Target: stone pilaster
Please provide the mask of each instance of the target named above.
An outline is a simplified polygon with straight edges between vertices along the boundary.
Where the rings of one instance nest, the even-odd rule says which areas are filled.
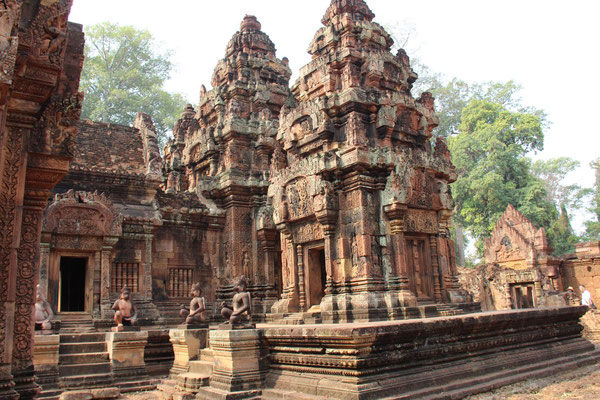
[[[297,245],[296,248],[297,266],[298,276],[299,302],[301,311],[306,311],[306,304],[305,275],[304,268],[303,245]]]
[[[58,159],[49,155],[29,153],[27,159],[27,170],[26,174],[19,248],[17,252],[17,265],[15,301],[12,372],[14,377],[15,387],[21,399],[30,399],[37,395],[41,389],[35,382],[33,358],[33,351],[35,290],[39,273],[40,251],[39,243],[41,238],[42,216],[52,189],[64,176],[68,169],[68,159]]]
[[[111,308],[110,296],[111,274],[111,261],[110,259],[113,247],[117,242],[119,238],[105,238],[100,255],[101,273],[101,289],[100,293],[101,307],[101,317],[104,319],[112,319],[114,314]]]
[[[60,335],[35,335],[34,344],[34,363],[35,373],[39,384],[43,387],[54,387],[58,384],[59,374],[58,368],[59,364]]]
[[[384,207],[384,211],[389,221],[389,225],[393,255],[393,275],[387,278],[391,289],[396,292],[398,301],[397,305],[402,307],[415,306],[417,302],[415,294],[410,291],[409,282],[409,273],[408,268],[406,242],[404,234],[404,219],[408,206],[397,203],[392,204]]]
[[[23,130],[14,128],[2,129],[3,133],[0,151],[1,172],[0,181],[0,230],[0,284],[5,290],[0,290],[0,399],[7,400],[17,399],[18,395],[14,388],[11,363],[12,357],[12,344],[15,292],[15,277],[20,220],[19,199],[22,196],[25,172],[23,155]]]
[[[211,330],[210,335],[210,346],[214,353],[214,367],[209,387],[202,388],[195,398],[200,399],[212,399],[216,398],[229,399],[238,399],[254,397],[260,394],[265,369],[263,364],[266,360],[266,351],[261,344],[261,335],[260,330],[252,329],[243,329],[239,330]]]
[[[207,329],[169,329],[170,342],[173,344],[174,358],[173,366],[170,372],[170,376],[174,377],[180,374],[188,371],[190,361],[197,360],[202,349],[206,348],[209,330]]]
[[[126,382],[143,380],[144,378],[148,378],[144,360],[144,350],[148,340],[148,331],[137,331],[135,332],[110,332],[106,334],[106,343],[111,365],[114,381],[117,386]]]

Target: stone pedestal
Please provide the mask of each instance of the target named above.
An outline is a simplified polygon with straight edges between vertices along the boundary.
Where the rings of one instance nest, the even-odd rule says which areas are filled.
[[[17,400],[19,396],[17,392],[14,389],[14,383],[13,378],[11,372],[11,368],[10,364],[0,365],[0,400]]]
[[[210,335],[210,342],[211,348],[214,352],[214,367],[209,386],[201,389],[197,395],[196,399],[238,399],[249,398],[260,395],[264,369],[263,361],[266,357],[266,352],[261,344],[261,331],[256,329],[243,329],[241,330],[211,330]]]
[[[189,362],[198,359],[200,350],[207,346],[208,333],[208,329],[171,329],[169,332],[170,340],[173,346],[174,358],[173,366],[170,372],[170,376],[174,377],[179,374],[187,372],[189,368]]]
[[[120,383],[143,380],[148,378],[144,360],[144,350],[147,343],[148,336],[148,332],[143,331],[137,332],[110,332],[106,334],[106,342],[116,387]]]
[[[57,385],[58,381],[59,348],[60,346],[60,335],[36,334],[34,338],[34,361],[35,373],[37,377],[37,382],[41,385],[43,389],[51,388]]]

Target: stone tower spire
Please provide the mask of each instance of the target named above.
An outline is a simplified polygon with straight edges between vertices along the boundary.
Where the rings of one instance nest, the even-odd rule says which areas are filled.
[[[370,22],[374,19],[375,15],[363,0],[333,0],[322,19],[323,25],[327,25],[332,22],[333,19],[337,17],[341,17],[345,14],[350,15],[352,19],[359,20],[365,19]]]
[[[227,44],[224,58],[217,63],[211,81],[213,89],[201,88],[198,109],[185,109],[174,130],[176,140],[165,150],[169,190],[196,193],[217,214],[226,216],[219,266],[215,268],[215,278],[218,283],[217,296],[227,297],[231,292],[229,278],[244,275],[259,302],[253,305],[264,313],[276,299],[275,252],[276,229],[269,223],[267,201],[268,175],[274,164],[285,165],[275,138],[279,122],[279,112],[290,94],[289,87],[290,70],[286,59],[278,60],[274,43],[261,29],[261,25],[255,16],[246,15],[241,22],[240,27]],[[258,236],[260,247],[255,243]]]
[[[299,78],[292,89],[293,99],[282,109],[277,138],[286,156],[287,165],[270,176],[269,194],[272,204],[280,205],[274,211],[274,222],[281,233],[283,297],[272,309],[274,316],[319,307],[323,321],[347,321],[376,319],[409,315],[418,301],[438,302],[462,300],[456,286],[456,269],[451,255],[454,248],[448,233],[448,223],[453,206],[448,184],[456,178],[443,140],[438,140],[435,152],[431,145],[432,130],[438,125],[433,98],[428,92],[415,99],[410,91],[417,76],[412,69],[406,52],[390,53],[393,41],[383,27],[374,21],[374,14],[363,0],[333,0],[322,20],[324,26],[317,31],[309,47],[312,60],[301,69]]]

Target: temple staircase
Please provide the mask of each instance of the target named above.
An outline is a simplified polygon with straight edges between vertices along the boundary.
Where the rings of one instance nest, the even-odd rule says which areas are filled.
[[[112,386],[113,382],[112,372],[106,345],[104,333],[81,333],[65,334],[61,333],[60,337],[59,358],[59,384],[61,389],[66,390],[75,390],[81,388],[96,388]]]
[[[210,378],[212,374],[214,365],[214,357],[213,350],[209,348],[200,349],[199,360],[189,362],[188,371],[177,375],[173,375],[168,379],[163,380],[157,387],[162,393],[162,397],[166,399],[179,400],[192,400],[201,388],[210,385]]]
[[[451,316],[464,314],[464,310],[457,306],[458,305],[450,304],[437,304],[436,306],[439,316]]]
[[[75,312],[63,312],[58,314],[57,313],[57,318],[60,322],[60,333],[70,334],[81,333],[92,333],[97,331],[94,327],[93,320],[91,315],[87,313]]]

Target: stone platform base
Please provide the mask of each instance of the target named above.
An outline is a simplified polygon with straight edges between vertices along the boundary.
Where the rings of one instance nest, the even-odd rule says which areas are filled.
[[[354,324],[286,326],[265,326],[262,333],[269,349],[271,364],[263,388],[263,398],[288,398],[290,389],[302,395],[334,399],[372,399],[389,397],[441,399],[460,398],[533,377],[549,375],[600,361],[600,354],[591,343],[581,337],[581,328],[577,319],[587,311],[583,306],[561,308],[483,313],[431,319]]]

